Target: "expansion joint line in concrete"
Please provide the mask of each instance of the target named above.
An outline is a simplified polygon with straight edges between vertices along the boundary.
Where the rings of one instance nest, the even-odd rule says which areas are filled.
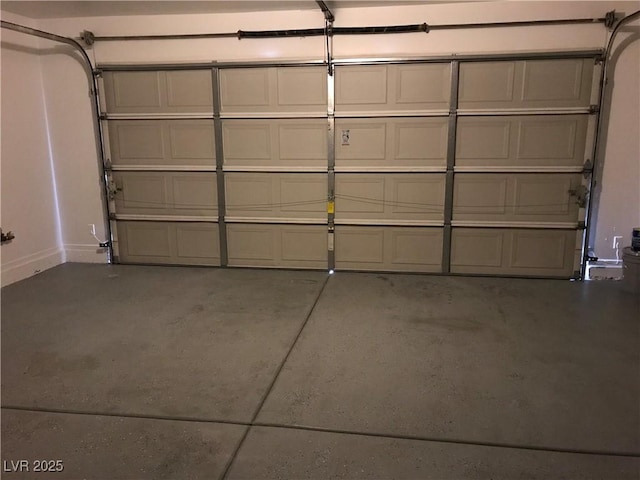
[[[244,422],[236,420],[219,419],[179,416],[145,415],[146,414],[119,412],[111,412],[65,409],[59,409],[42,407],[29,407],[10,405],[5,405],[0,408],[3,410],[8,410],[29,412],[74,415],[125,418],[147,420],[175,421],[201,423],[209,423],[224,424],[240,426],[249,426],[250,422]]]
[[[167,421],[173,421],[233,425],[246,427],[245,437],[251,427],[277,428],[282,429],[307,431],[312,432],[404,440],[440,443],[459,445],[487,447],[559,453],[620,457],[640,458],[640,452],[609,451],[582,449],[559,448],[492,442],[486,442],[458,439],[451,439],[413,435],[361,431],[300,425],[283,424],[275,422],[246,422],[231,420],[174,416],[163,416],[136,414],[83,411],[6,405],[0,408],[4,410],[22,411],[26,412],[109,417]],[[234,457],[240,446],[238,445]]]
[[[560,448],[493,442],[487,442],[459,439],[452,439],[414,435],[409,435],[351,430],[300,425],[283,424],[267,422],[252,422],[251,426],[271,428],[277,428],[315,432],[381,438],[427,442],[472,446],[501,448],[558,453],[577,454],[605,456],[625,457],[640,458],[640,452],[609,451],[582,449]]]
[[[249,424],[246,428],[233,453],[229,459],[220,479],[224,480],[227,476],[252,426],[256,425],[256,420],[262,408],[273,388],[280,374],[303,332],[317,305],[329,281],[330,275],[327,275],[322,285],[314,302],[308,312],[304,321],[299,329],[286,354],[278,367],[272,380],[265,392],[255,411]]]

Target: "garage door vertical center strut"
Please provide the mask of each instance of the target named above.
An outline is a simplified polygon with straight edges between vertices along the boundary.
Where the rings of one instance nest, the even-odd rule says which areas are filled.
[[[224,171],[223,167],[224,163],[223,134],[222,123],[220,115],[220,76],[218,67],[214,67],[212,71],[213,105],[215,146],[216,170],[217,198],[218,220],[220,266],[225,267],[228,265],[228,256],[227,233],[225,215],[226,217],[226,200]]]

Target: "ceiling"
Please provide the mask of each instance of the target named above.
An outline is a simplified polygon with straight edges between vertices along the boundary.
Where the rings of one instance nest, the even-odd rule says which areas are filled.
[[[55,1],[3,0],[0,4],[0,8],[4,11],[35,19],[102,16],[140,15],[159,14],[185,14],[228,13],[287,10],[320,10],[315,0],[202,0],[198,1],[186,0],[181,1],[165,0],[148,1],[144,0],[116,1],[105,0],[99,1]],[[452,0],[446,1],[412,0],[329,0],[325,2],[330,9],[339,8],[409,5],[418,5],[442,3],[453,3],[457,1],[475,1],[473,0]]]

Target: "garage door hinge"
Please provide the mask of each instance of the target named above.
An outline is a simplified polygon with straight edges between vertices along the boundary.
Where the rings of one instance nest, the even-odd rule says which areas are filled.
[[[584,164],[583,167],[582,173],[583,173],[584,178],[588,178],[593,172],[593,163],[591,159],[587,159]]]
[[[600,112],[598,111],[600,110],[598,105],[593,104],[589,106],[589,113],[592,114]]]
[[[103,70],[99,69],[95,69],[94,68],[93,73],[96,78],[101,78],[103,75]]]
[[[106,120],[108,119],[107,114],[102,113],[99,115],[99,119],[102,120]]]
[[[585,230],[586,229],[586,225],[585,221],[579,221],[577,224],[577,229],[581,230]]]
[[[109,220],[114,221],[116,220],[116,214],[112,212],[110,213],[109,214]]]

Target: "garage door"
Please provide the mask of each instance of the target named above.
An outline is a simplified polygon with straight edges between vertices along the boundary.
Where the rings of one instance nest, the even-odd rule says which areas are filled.
[[[429,64],[389,65],[346,65],[336,67],[336,129],[335,194],[336,198],[335,229],[335,264],[337,269],[345,269],[432,272],[442,272],[444,211],[451,68],[450,62]]]
[[[129,263],[220,265],[220,258],[216,180],[216,151],[213,116],[213,88],[210,70],[187,70],[183,71],[117,71],[104,73],[105,100],[103,104],[107,115],[108,127],[105,131],[110,171],[110,210],[114,224],[114,244],[117,248],[119,262]]]
[[[593,92],[594,59],[568,58],[539,60],[463,61],[402,65],[339,65],[336,69],[336,268],[345,269],[380,270],[533,276],[572,277],[580,267],[587,178],[582,175],[583,165],[591,153],[595,120],[589,104],[597,102],[597,91]]]
[[[590,102],[597,103],[597,93],[593,89],[594,59],[556,59],[490,62],[460,62],[459,79],[453,183],[449,271],[457,273],[501,274],[535,276],[569,277],[580,271],[585,199],[587,180],[582,174],[583,165],[591,154],[596,115],[590,114]]]
[[[313,268],[327,268],[327,75],[325,67],[307,67],[229,68],[220,70],[220,113],[222,120],[228,253],[228,266],[239,266]]]
[[[333,77],[320,65],[265,66],[258,64],[230,64],[198,69],[105,68],[103,109],[106,122],[114,244],[118,262],[147,263],[534,276],[570,278],[580,269],[588,175],[583,173],[592,153],[599,93],[593,52],[516,59],[512,56],[451,58],[404,61],[337,61]]]
[[[187,70],[106,71],[104,75],[105,102],[112,197],[110,202],[118,261],[125,263],[187,264],[269,267],[327,268],[327,91],[326,68],[319,67],[242,68]]]

